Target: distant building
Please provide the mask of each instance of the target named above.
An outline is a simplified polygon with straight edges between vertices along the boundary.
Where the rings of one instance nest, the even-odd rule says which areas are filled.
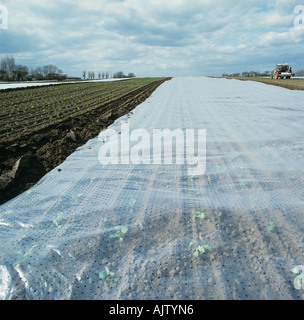
[[[65,80],[67,76],[67,74],[61,73],[50,73],[47,75],[47,79],[50,80]]]

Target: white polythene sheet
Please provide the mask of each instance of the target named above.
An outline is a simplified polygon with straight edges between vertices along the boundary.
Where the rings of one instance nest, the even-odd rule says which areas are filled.
[[[304,177],[303,173],[304,139],[304,93],[254,82],[194,77],[190,78],[175,78],[162,84],[150,97],[130,114],[118,119],[103,135],[110,133],[118,139],[97,137],[76,150],[63,164],[46,175],[36,186],[0,207],[0,299],[245,299],[303,299],[300,270],[304,262],[303,245]],[[206,170],[198,174],[188,174],[192,164],[154,164],[152,154],[158,149],[144,139],[156,129],[206,130]],[[115,145],[124,132],[127,123],[130,134],[130,149],[135,159],[144,160],[145,164],[129,161],[125,139],[116,150]],[[101,161],[105,146],[125,164],[106,164]],[[143,147],[135,158],[136,145]],[[184,154],[191,152],[188,144]],[[143,139],[136,142],[140,132]]]
[[[44,86],[49,85],[68,84],[82,83],[95,82],[103,82],[116,81],[127,80],[128,78],[121,79],[119,78],[114,78],[116,79],[111,79],[93,80],[73,81],[63,81],[65,82],[56,81],[48,82],[44,81],[36,82],[9,82],[1,83],[0,81],[0,90],[7,89],[23,88],[28,87]]]

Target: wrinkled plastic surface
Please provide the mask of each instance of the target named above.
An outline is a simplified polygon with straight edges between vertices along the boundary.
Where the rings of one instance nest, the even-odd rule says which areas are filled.
[[[303,290],[297,290],[294,285],[296,275],[290,271],[303,263],[304,189],[303,161],[304,153],[304,93],[253,82],[199,78],[174,78],[160,86],[151,97],[135,109],[131,115],[118,119],[110,128],[120,132],[121,122],[129,121],[130,131],[137,129],[207,129],[207,165],[204,175],[188,176],[187,164],[177,165],[133,164],[101,165],[97,154],[104,142],[94,139],[78,149],[60,166],[61,171],[55,169],[45,176],[36,186],[0,207],[0,298],[7,299],[303,299]]]

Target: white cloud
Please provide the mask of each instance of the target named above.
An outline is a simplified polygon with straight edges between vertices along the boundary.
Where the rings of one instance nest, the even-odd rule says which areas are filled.
[[[270,1],[255,0],[233,0],[229,1],[215,0],[99,0],[55,0],[51,1],[41,0],[2,0],[9,10],[9,31],[5,34],[0,32],[0,55],[7,53],[16,54],[19,63],[35,63],[41,65],[48,63],[56,64],[70,74],[80,75],[83,69],[101,71],[105,68],[112,72],[118,71],[133,72],[139,76],[176,75],[197,75],[220,74],[224,72],[235,72],[260,68],[265,71],[283,59],[302,69],[300,57],[295,56],[295,52],[299,53],[302,49],[304,30],[295,30],[293,26],[293,10],[299,1],[287,0]]]

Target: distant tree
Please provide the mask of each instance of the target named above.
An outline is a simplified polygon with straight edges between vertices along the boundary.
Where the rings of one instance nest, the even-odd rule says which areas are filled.
[[[6,70],[2,69],[1,68],[0,66],[0,80],[6,80],[6,76],[7,76]]]
[[[30,74],[33,80],[34,79],[39,80],[43,80],[44,78],[43,72],[43,68],[41,67],[37,67],[35,68],[31,68],[30,73]]]
[[[86,72],[85,69],[82,73],[83,79],[86,79]]]
[[[109,73],[107,71],[105,74],[105,78],[108,79],[109,79]]]
[[[47,65],[43,67],[42,66],[42,71],[44,76],[46,77],[50,72],[49,71],[49,66]]]
[[[29,74],[29,70],[28,67],[21,65],[17,65],[16,64],[15,69],[13,72],[14,76],[14,80],[21,81],[23,81],[27,79],[27,75]]]
[[[14,73],[13,73],[15,69],[15,60],[13,56],[12,55],[8,55],[5,57],[1,58],[0,63],[0,67],[1,73],[3,76],[4,80],[14,80]]]
[[[105,77],[105,72],[103,70],[102,75],[102,79],[106,78]]]
[[[299,77],[303,77],[304,75],[304,70],[303,69],[295,72],[295,76]]]
[[[62,69],[61,71],[58,67],[51,64],[47,65],[46,65],[42,67],[43,73],[44,76],[46,77],[50,74],[62,73]]]
[[[88,72],[88,79],[92,80],[95,79],[95,72]]]
[[[131,78],[135,78],[135,74],[133,73],[128,73],[128,76],[126,77]]]
[[[98,72],[98,77],[99,81],[101,78],[101,74],[102,73]]]
[[[125,78],[125,76],[123,72],[121,71],[117,72],[113,75],[113,78]]]
[[[16,80],[14,81],[32,80],[34,79],[39,80],[48,79],[50,74],[54,77],[58,76],[58,73],[64,73],[58,67],[51,64],[41,67],[29,68],[26,66],[19,64],[17,65],[13,56],[8,54],[7,56],[0,58],[0,79],[5,80]]]

